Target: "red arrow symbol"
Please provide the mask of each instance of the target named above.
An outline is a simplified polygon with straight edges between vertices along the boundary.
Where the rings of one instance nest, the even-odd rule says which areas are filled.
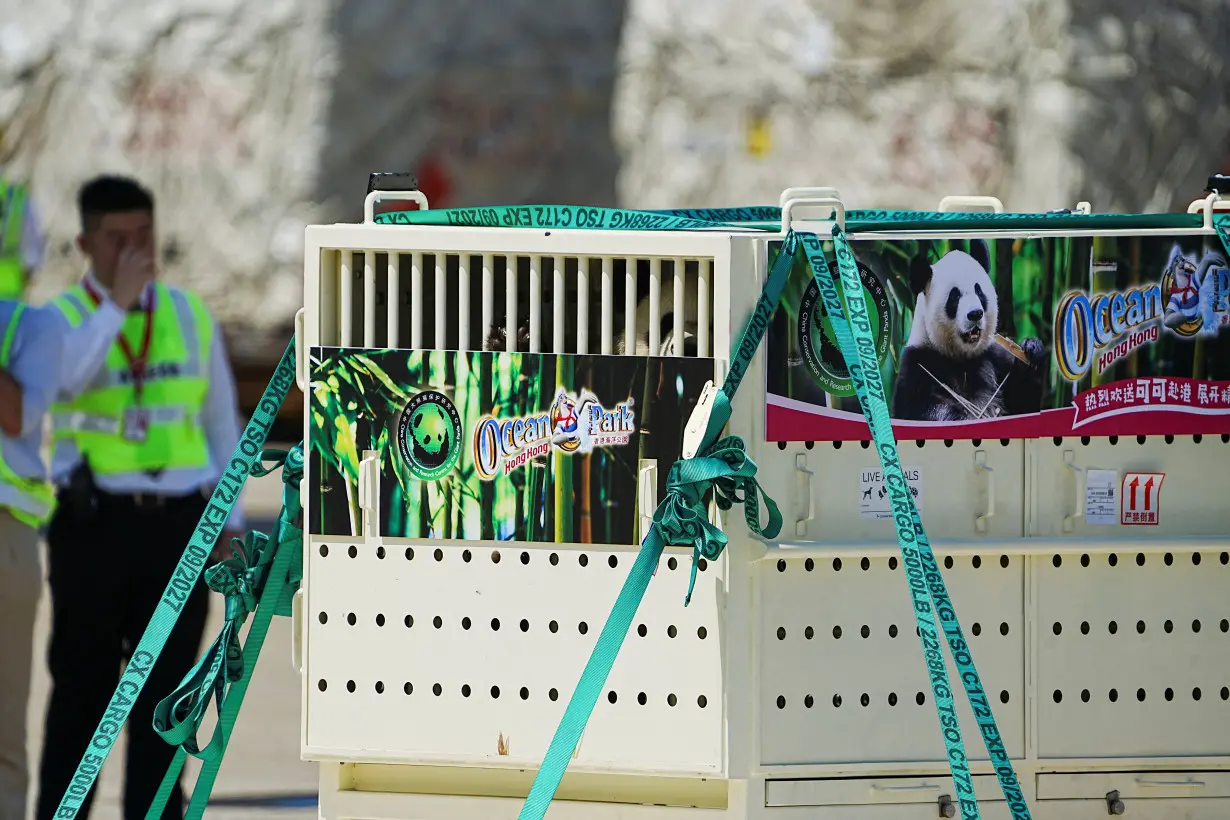
[[[1146,511],[1150,510],[1150,503],[1151,491],[1154,485],[1154,478],[1150,477],[1145,484],[1144,505],[1144,510]]]
[[[1135,478],[1129,483],[1130,495],[1129,510],[1136,510],[1136,492],[1139,485],[1139,478]]]

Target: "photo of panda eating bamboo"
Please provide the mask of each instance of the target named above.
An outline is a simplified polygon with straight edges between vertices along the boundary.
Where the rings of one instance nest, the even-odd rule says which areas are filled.
[[[1043,387],[1043,370],[1049,354],[1038,339],[1026,338],[1018,344],[998,334],[998,296],[989,275],[991,257],[985,240],[971,240],[969,253],[952,249],[932,265],[923,253],[912,258],[909,273],[910,289],[915,298],[911,330],[900,360],[892,395],[891,415],[894,419],[921,421],[968,421],[1040,412]]]

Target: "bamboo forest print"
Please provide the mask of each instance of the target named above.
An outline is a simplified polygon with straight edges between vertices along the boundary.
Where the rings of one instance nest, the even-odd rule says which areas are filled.
[[[361,461],[372,458],[380,479],[378,533],[387,537],[619,544],[637,543],[637,482],[642,459],[657,460],[658,497],[664,497],[667,470],[680,456],[682,431],[706,381],[713,378],[714,360],[693,358],[314,348],[311,355],[309,483],[318,500],[310,508],[310,532],[325,535],[353,535],[363,531],[363,512],[357,500]]]
[[[1210,235],[1151,235],[853,241],[866,309],[850,318],[871,330],[896,434],[901,439],[957,439],[1230,433],[1230,266],[1219,239]],[[861,440],[870,438],[849,375],[806,263],[800,254],[768,333],[768,366],[765,437],[770,441]],[[837,275],[830,242],[824,248]],[[770,265],[781,246],[773,243]]]

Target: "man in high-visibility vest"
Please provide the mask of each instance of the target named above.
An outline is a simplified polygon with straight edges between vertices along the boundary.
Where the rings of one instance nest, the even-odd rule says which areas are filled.
[[[24,818],[28,785],[26,723],[36,611],[42,584],[39,551],[39,529],[51,515],[54,499],[41,454],[45,413],[56,393],[63,332],[58,319],[48,308],[33,308],[14,300],[1,300],[0,305],[0,818]]]
[[[153,196],[133,179],[105,176],[87,182],[78,195],[83,229],[77,244],[91,262],[83,279],[50,303],[61,313],[66,338],[59,396],[50,409],[53,445],[50,478],[57,488],[57,506],[48,528],[49,577],[53,622],[48,660],[53,686],[46,719],[36,818],[51,820],[109,704],[122,663],[131,658],[241,433],[234,382],[220,333],[199,296],[156,280]],[[199,577],[182,605],[176,625],[149,674],[128,720],[123,817],[127,820],[143,819],[175,750],[152,731],[154,705],[172,691],[197,659],[208,609],[207,591]],[[181,819],[185,800],[178,783],[162,817]],[[140,291],[121,295],[118,282],[128,277],[148,280]],[[224,546],[243,524],[236,511],[218,543]],[[105,350],[99,366],[82,360],[85,352]],[[88,814],[92,793],[78,816]]]
[[[0,169],[0,299],[18,300],[24,299],[31,275],[43,264],[45,247],[45,239],[27,186],[16,179],[8,178]]]

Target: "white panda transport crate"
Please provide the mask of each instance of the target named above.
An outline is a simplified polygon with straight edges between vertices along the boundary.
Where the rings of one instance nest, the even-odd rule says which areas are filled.
[[[912,440],[899,435],[903,467],[922,466],[923,516],[1031,810],[1036,818],[1093,818],[1119,812],[1142,818],[1223,818],[1230,815],[1230,504],[1230,435]],[[729,431],[745,439],[766,493],[780,505],[785,523],[776,543],[753,541],[742,522],[722,517],[732,540],[720,560],[701,571],[690,607],[682,607],[691,552],[667,549],[548,816],[555,818],[924,818],[950,815],[953,792],[891,523],[860,515],[860,472],[880,467],[873,451],[858,442],[766,441],[766,346],[763,342],[734,404]],[[296,608],[296,661],[303,678],[302,755],[321,764],[321,818],[426,820],[515,817],[637,547],[379,538],[367,523],[358,537],[307,535],[303,588]],[[632,311],[634,260],[649,260],[652,285],[671,292],[650,309],[695,298],[702,329],[694,352],[714,358],[716,383],[767,276],[767,245],[778,236],[749,230],[662,232],[432,227],[365,224],[308,228],[302,345],[480,350],[488,327],[507,320],[504,301],[512,287],[531,294],[531,350],[612,353]],[[1090,470],[1165,474],[1160,525],[1097,527],[1083,517]],[[956,699],[984,818],[1009,817],[963,692]],[[957,232],[936,227],[890,238],[1073,235],[1073,231]],[[1201,228],[1099,231],[1106,235],[1211,235],[1212,196]],[[361,469],[358,502],[370,514],[379,475]],[[782,197],[830,205],[831,189],[792,189]],[[670,271],[698,269],[699,292],[686,293]],[[644,480],[638,501],[642,512],[656,507],[652,480]],[[311,458],[302,503],[316,504]],[[805,228],[827,235],[830,222],[816,220]]]

